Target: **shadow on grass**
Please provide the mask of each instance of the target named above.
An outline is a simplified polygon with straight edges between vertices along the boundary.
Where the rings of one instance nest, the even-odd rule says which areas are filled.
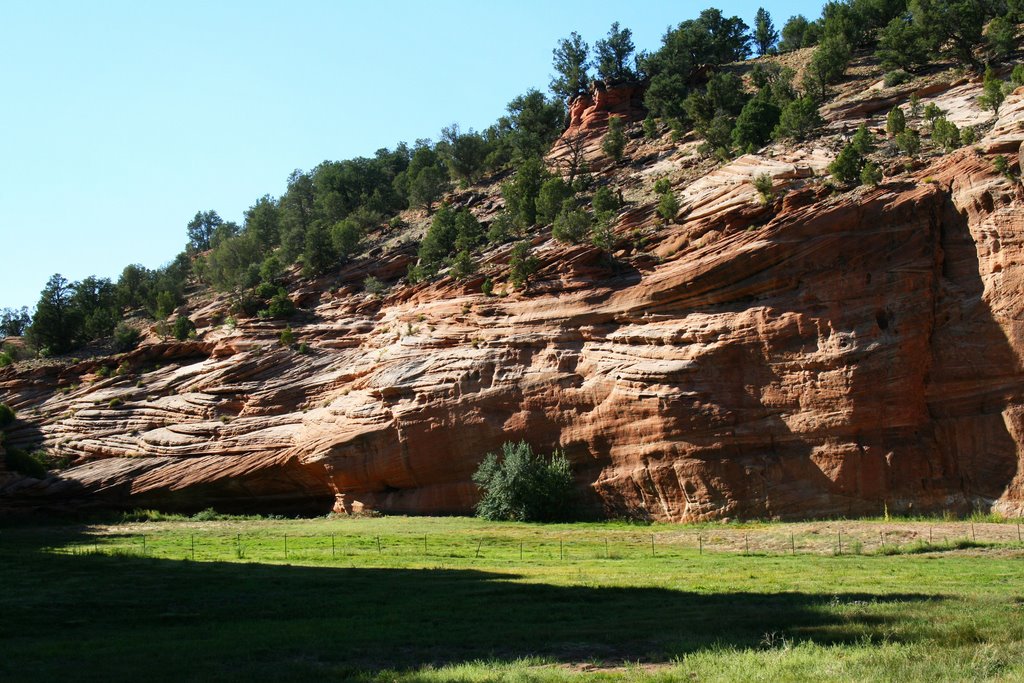
[[[770,633],[822,643],[850,642],[892,626],[897,617],[861,610],[838,617],[828,604],[932,600],[926,595],[767,593],[693,593],[661,589],[522,583],[513,575],[473,570],[337,568],[175,561],[128,556],[64,555],[8,546],[0,550],[0,650],[0,680],[104,679],[189,680],[294,679],[474,661],[482,659],[511,660],[534,656],[561,662],[666,662],[683,654],[715,646],[760,647]]]

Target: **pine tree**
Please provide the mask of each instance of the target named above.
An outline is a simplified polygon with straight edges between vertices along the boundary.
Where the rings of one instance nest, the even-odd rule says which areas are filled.
[[[595,60],[599,75],[602,80],[612,83],[636,79],[636,73],[628,64],[629,58],[633,55],[635,48],[631,38],[632,34],[629,28],[621,29],[618,22],[613,22],[606,38],[595,43]]]
[[[754,25],[754,41],[759,57],[773,52],[779,38],[779,33],[775,28],[769,13],[762,7],[757,10]]]
[[[550,87],[552,92],[568,101],[580,94],[585,93],[589,84],[588,66],[589,47],[578,33],[572,32],[569,38],[560,40],[557,47],[553,51],[553,64],[556,74],[551,80]]]

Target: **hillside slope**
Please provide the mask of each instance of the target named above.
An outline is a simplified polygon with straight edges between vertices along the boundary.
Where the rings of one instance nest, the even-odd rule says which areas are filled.
[[[542,450],[563,447],[593,511],[666,520],[878,514],[883,511],[988,510],[1024,514],[1024,191],[1019,181],[995,173],[995,154],[1017,155],[1024,137],[1024,88],[1011,94],[996,117],[976,105],[981,83],[949,77],[884,88],[871,68],[849,77],[826,108],[825,134],[803,145],[774,145],[722,165],[699,156],[695,140],[642,139],[632,93],[606,93],[576,106],[567,136],[582,132],[593,170],[621,190],[627,203],[614,225],[620,243],[612,261],[590,245],[565,246],[543,230],[532,239],[541,267],[528,291],[506,285],[510,244],[489,248],[476,278],[405,285],[398,281],[415,255],[407,235],[381,230],[377,247],[333,277],[291,283],[290,296],[303,311],[290,325],[307,354],[277,344],[282,325],[253,319],[223,325],[227,303],[219,297],[191,302],[199,337],[186,343],[152,340],[123,357],[0,368],[0,394],[23,418],[8,435],[8,445],[40,444],[72,459],[72,466],[41,481],[0,470],[0,505],[11,508],[101,505],[195,509],[441,513],[470,511],[478,495],[470,477],[482,458],[508,440],[526,439]],[[888,159],[882,184],[845,191],[826,182],[828,163],[861,122],[884,134],[884,114],[914,92],[943,108],[953,123],[976,125],[984,134],[976,144],[945,155],[932,153],[906,170],[903,159]],[[599,149],[610,108],[634,121],[624,163],[611,164]],[[449,199],[487,221],[502,204],[495,181],[457,193]],[[653,182],[667,175],[682,208],[675,224],[660,225]],[[772,177],[774,199],[762,204],[751,181],[764,172]],[[393,286],[383,297],[362,291],[361,282],[371,274]],[[495,296],[481,293],[485,276],[495,282]],[[552,162],[566,151],[556,144]]]

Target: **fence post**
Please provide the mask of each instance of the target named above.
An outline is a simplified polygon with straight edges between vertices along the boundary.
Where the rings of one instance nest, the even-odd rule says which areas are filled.
[[[975,526],[973,522],[971,524],[972,538],[972,542],[976,542]]]
[[[482,544],[482,540],[481,538],[478,542],[478,546],[476,552],[476,558],[480,558],[480,552]]]
[[[1017,527],[1018,542],[1021,542],[1021,526],[1018,522]]]
[[[524,542],[520,541],[519,548],[519,556],[521,562],[523,559],[523,543]]]
[[[651,548],[652,558],[655,557],[655,534],[651,534]]]
[[[745,554],[749,555],[749,534],[745,532]]]
[[[793,556],[795,556],[795,536],[793,532],[791,532],[791,551]]]
[[[703,546],[702,535],[698,533],[699,550],[699,554],[702,555],[703,553]]]
[[[195,558],[195,535],[191,533],[191,558],[194,562]]]
[[[378,549],[378,555],[382,554],[382,550],[381,546],[380,535],[376,536],[376,542]]]
[[[884,533],[880,531],[879,533],[880,539],[881,548],[884,549],[885,546]]]
[[[332,554],[332,558],[336,558],[336,550],[335,535],[333,532],[331,535]]]
[[[606,559],[610,559],[609,548],[609,540],[606,536]],[[1019,524],[1018,526],[1018,534],[1019,532]]]
[[[288,553],[287,534],[284,534],[284,556],[286,560],[288,556]]]
[[[842,542],[841,531],[838,531],[838,554],[842,556]]]
[[[146,535],[142,533],[142,537],[143,555],[145,556],[147,553],[147,546]]]
[[[426,555],[428,554],[427,543],[427,535],[425,534],[423,538],[424,550],[424,554]]]

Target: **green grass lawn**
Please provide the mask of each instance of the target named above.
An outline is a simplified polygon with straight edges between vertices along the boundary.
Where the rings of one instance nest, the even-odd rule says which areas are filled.
[[[0,680],[263,680],[534,681],[591,678],[602,680],[1024,680],[1024,547],[1016,542],[1016,526],[985,524],[976,529],[939,521],[679,526],[611,524],[549,525],[497,524],[462,518],[361,518],[300,520],[167,521],[87,526],[8,526],[0,529]],[[928,533],[940,551],[923,553]],[[845,552],[838,556],[838,533],[844,534]],[[961,540],[973,532],[978,545]]]

